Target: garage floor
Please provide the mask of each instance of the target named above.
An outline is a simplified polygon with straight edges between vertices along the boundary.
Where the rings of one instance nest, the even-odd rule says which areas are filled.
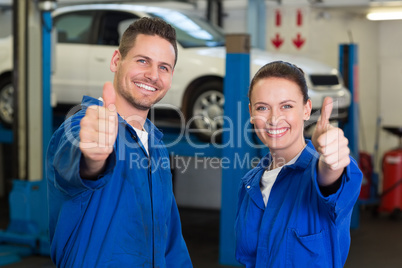
[[[362,209],[360,215],[360,223],[359,228],[351,231],[352,243],[349,256],[345,268],[354,268],[358,267],[373,268],[383,267],[390,268],[398,268],[402,267],[402,219],[398,220],[392,220],[386,215],[372,216],[371,209]],[[230,268],[230,266],[219,265],[218,261],[219,251],[219,211],[186,209],[181,208],[180,213],[182,218],[183,234],[186,240],[193,263],[195,268],[214,268],[223,267]],[[48,257],[38,256],[31,256],[18,263],[11,264],[3,267],[16,268],[24,267],[25,268],[51,268],[55,267]],[[8,214],[3,201],[0,206],[0,229],[7,228],[7,222]]]

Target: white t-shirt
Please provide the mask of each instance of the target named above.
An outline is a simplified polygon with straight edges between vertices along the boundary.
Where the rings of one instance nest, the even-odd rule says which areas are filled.
[[[295,163],[298,158],[303,150],[302,151],[286,164],[280,167],[276,168],[272,170],[267,170],[264,172],[260,181],[260,188],[265,206],[266,208],[270,193],[272,188],[275,182],[278,175],[283,167],[287,165],[291,165],[291,164]]]
[[[137,135],[141,141],[148,155],[149,155],[148,144],[148,133],[144,130],[140,130],[136,128],[133,127],[137,134]]]

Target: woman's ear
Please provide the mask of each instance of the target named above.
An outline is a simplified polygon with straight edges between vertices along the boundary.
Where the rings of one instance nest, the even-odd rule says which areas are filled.
[[[304,106],[304,115],[303,119],[306,121],[310,119],[310,117],[312,109],[312,103],[310,99],[309,98]]]
[[[254,122],[252,114],[252,110],[251,103],[249,103],[249,107],[250,121],[251,124],[254,124]]]

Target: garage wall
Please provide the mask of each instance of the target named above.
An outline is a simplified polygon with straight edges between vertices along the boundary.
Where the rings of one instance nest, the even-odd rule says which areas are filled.
[[[402,21],[385,21],[383,22],[378,22],[378,38],[380,46],[378,63],[379,77],[379,96],[380,114],[383,126],[395,126],[402,127],[402,52],[401,48],[402,40]],[[399,143],[399,139],[394,135],[389,134],[383,130],[380,133],[380,156],[382,156],[384,152],[397,147]]]

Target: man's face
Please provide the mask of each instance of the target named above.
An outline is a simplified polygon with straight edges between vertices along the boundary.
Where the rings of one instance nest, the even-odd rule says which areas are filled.
[[[166,40],[158,36],[139,34],[136,39],[134,46],[129,51],[124,59],[121,58],[121,55],[117,50],[113,56],[111,64],[111,69],[115,74],[115,85],[117,93],[136,109],[146,111],[150,109],[152,105],[156,103],[162,99],[170,88],[174,71],[175,53],[173,46]]]

